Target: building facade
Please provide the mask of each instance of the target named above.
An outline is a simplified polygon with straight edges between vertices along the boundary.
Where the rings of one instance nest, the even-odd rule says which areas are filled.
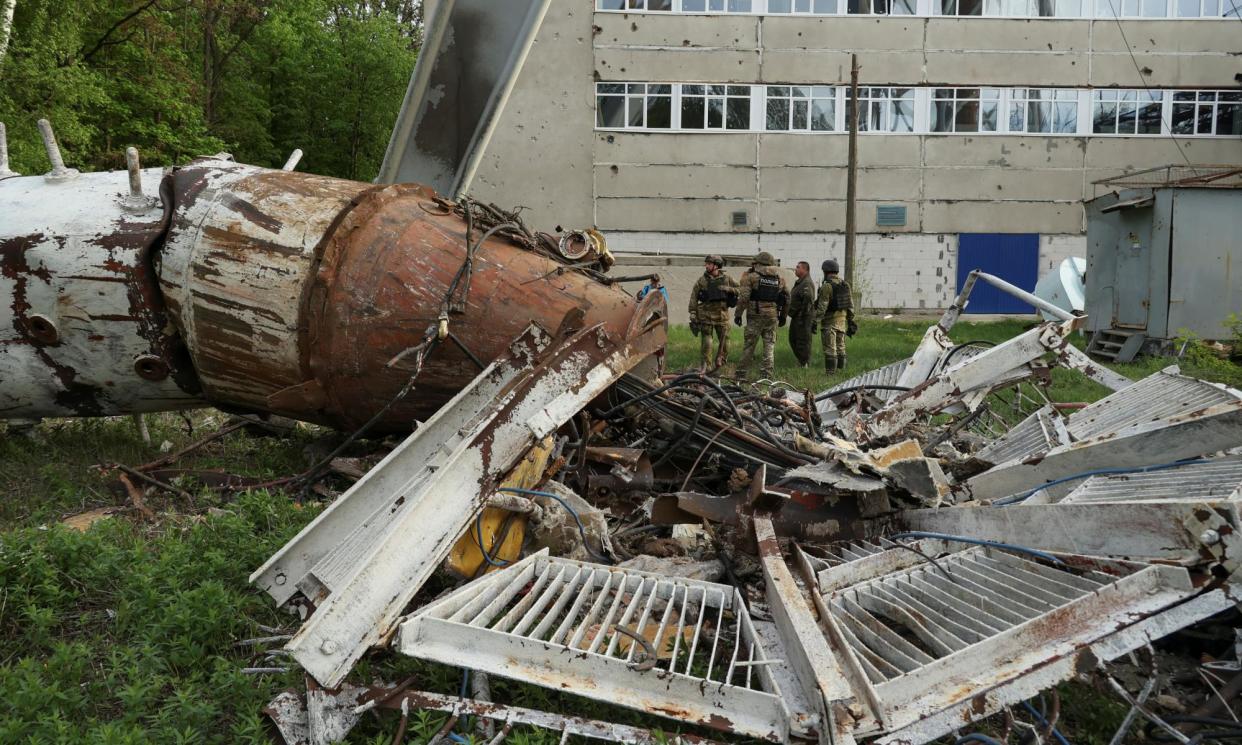
[[[1242,164],[1242,0],[554,0],[471,190],[474,197],[527,208],[528,221],[546,229],[596,226],[619,252],[743,254],[765,248],[787,267],[804,258],[814,264],[843,255],[851,53],[860,60],[857,284],[866,307],[930,310],[946,306],[956,293],[959,274],[980,265],[1025,285],[1068,255],[1085,256],[1084,201],[1102,193],[1094,181],[1129,171],[1173,163]]]

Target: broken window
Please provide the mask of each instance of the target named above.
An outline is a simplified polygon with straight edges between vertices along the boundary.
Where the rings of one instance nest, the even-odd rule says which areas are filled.
[[[851,14],[902,15],[913,15],[917,13],[917,0],[846,0],[846,13]]]
[[[669,129],[672,125],[672,84],[617,83],[597,83],[597,127],[608,129]]]
[[[680,11],[692,13],[696,12],[727,13],[752,13],[752,0],[682,0]]]
[[[681,129],[710,129],[745,130],[750,129],[750,86],[685,84],[681,87]]]
[[[1019,88],[1011,90],[1009,107],[1008,130],[1015,133],[1077,133],[1077,121],[1078,91],[1067,89],[1049,89]]]
[[[768,0],[767,10],[768,14],[816,14],[820,15],[837,13],[837,0]]]
[[[914,131],[915,90],[911,88],[859,87],[859,131],[892,132],[902,133]],[[852,115],[852,103],[846,95],[846,122]]]
[[[1155,18],[1168,16],[1168,9],[1166,0],[1096,0],[1096,16],[1103,18]]]
[[[1174,91],[1172,99],[1171,131],[1178,134],[1229,136],[1234,135],[1242,135],[1242,91]]]
[[[1162,115],[1162,95],[1161,91],[1115,90],[1094,90],[1092,115],[1093,123],[1093,133],[1127,135],[1160,134]]]
[[[952,16],[979,16],[983,15],[983,0],[940,0],[939,6],[933,5],[933,10],[938,12],[941,15]]]
[[[828,86],[768,86],[766,90],[766,129],[770,131],[835,131],[836,89]]]
[[[933,90],[933,97],[930,124],[930,132],[997,132],[998,116],[1001,90],[992,88],[939,88]]]

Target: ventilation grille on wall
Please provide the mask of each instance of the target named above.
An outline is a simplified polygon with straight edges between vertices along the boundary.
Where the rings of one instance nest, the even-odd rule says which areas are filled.
[[[733,211],[731,214],[731,223],[734,228],[746,227],[748,224],[748,213],[745,211]]]
[[[905,226],[907,223],[907,210],[906,206],[900,205],[878,205],[876,208],[876,222],[877,226]]]

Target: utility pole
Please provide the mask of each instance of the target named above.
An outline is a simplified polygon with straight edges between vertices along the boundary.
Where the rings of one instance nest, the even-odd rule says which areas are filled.
[[[856,54],[852,54],[850,99],[852,103],[850,108],[846,208],[846,227],[844,265],[844,279],[854,288],[856,238],[856,215],[857,145],[857,137],[859,125],[858,81],[859,75],[859,66]]]

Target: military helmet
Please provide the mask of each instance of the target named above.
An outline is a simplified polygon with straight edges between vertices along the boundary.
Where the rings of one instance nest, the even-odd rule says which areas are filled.
[[[776,262],[773,256],[768,251],[762,251],[758,253],[753,261],[760,266],[774,266]]]
[[[821,266],[823,271],[826,273],[839,273],[839,263],[835,260],[830,259],[824,261]]]
[[[724,260],[722,256],[715,254],[705,256],[704,263],[710,263],[714,264],[718,267],[724,267]]]

